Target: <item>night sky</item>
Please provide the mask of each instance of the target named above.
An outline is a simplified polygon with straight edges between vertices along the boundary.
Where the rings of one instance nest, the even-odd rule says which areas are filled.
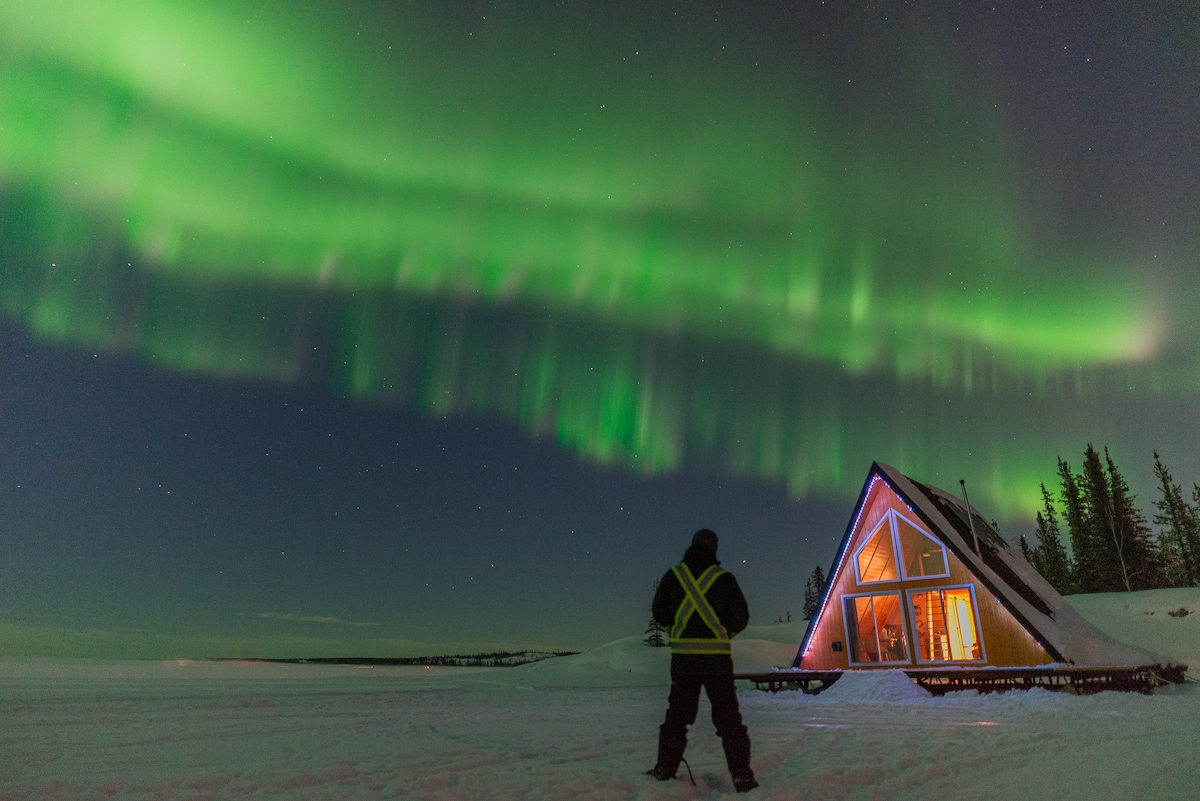
[[[799,611],[806,574],[831,560],[872,459],[951,490],[965,477],[974,502],[1009,534],[1029,532],[1041,482],[1090,443],[1108,446],[1149,512],[1153,448],[1186,486],[1200,479],[1200,288],[1200,10],[1192,3],[995,4],[884,3],[853,10],[817,3],[476,3],[183,0],[17,1],[0,5],[0,655],[149,657],[411,655],[503,648],[588,648],[644,628],[653,583],[702,525],[715,529],[759,624]]]

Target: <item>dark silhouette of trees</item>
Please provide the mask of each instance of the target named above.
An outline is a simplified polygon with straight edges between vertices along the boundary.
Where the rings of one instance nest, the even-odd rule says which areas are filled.
[[[1155,451],[1154,472],[1161,494],[1153,520],[1161,529],[1154,537],[1126,481],[1105,447],[1102,458],[1089,442],[1079,474],[1063,458],[1057,461],[1061,488],[1062,516],[1068,529],[1070,554],[1063,546],[1057,508],[1049,491],[1042,485],[1043,509],[1036,515],[1038,544],[1032,548],[1022,535],[1020,544],[1023,554],[1057,591],[1063,594],[1141,590],[1169,586],[1200,586],[1200,485],[1193,485],[1193,503],[1189,503]]]
[[[1022,552],[1038,571],[1058,593],[1065,595],[1074,592],[1074,581],[1073,568],[1066,550],[1062,543],[1057,514],[1050,493],[1042,483],[1043,510],[1036,514],[1038,545],[1033,548],[1029,547],[1023,534],[1020,540]]]
[[[1159,579],[1155,551],[1144,518],[1135,505],[1127,483],[1105,448],[1103,461],[1090,442],[1085,450],[1082,473],[1075,474],[1067,462],[1059,458],[1059,475],[1062,482],[1062,497],[1071,540],[1074,564],[1071,586],[1078,593],[1127,591],[1158,586]]]
[[[825,576],[822,568],[817,565],[806,582],[804,590],[804,596],[803,619],[811,619],[816,610],[821,598],[825,582]]]
[[[1152,521],[1163,527],[1159,539],[1159,551],[1163,582],[1169,586],[1191,586],[1200,585],[1200,515],[1196,509],[1184,500],[1181,488],[1174,480],[1155,450],[1154,454],[1154,474],[1159,483],[1162,497],[1154,503],[1158,511]],[[1195,493],[1200,496],[1200,487]]]
[[[652,614],[644,634],[643,643],[648,646],[655,647],[665,647],[669,645],[669,640],[667,629],[657,623]],[[654,583],[654,589],[656,594],[661,580],[656,579]]]
[[[1148,530],[1140,513],[1135,507],[1126,482],[1113,463],[1106,449],[1103,463],[1098,453],[1089,442],[1085,452],[1081,485],[1084,515],[1082,540],[1086,550],[1078,559],[1087,572],[1080,575],[1081,583],[1091,592],[1129,591],[1154,586],[1155,576]]]
[[[1098,572],[1097,564],[1100,556],[1086,521],[1085,508],[1085,500],[1081,487],[1083,480],[1082,476],[1077,476],[1066,461],[1058,458],[1058,471],[1062,488],[1062,498],[1064,505],[1064,516],[1068,526],[1074,565],[1072,588],[1077,592],[1087,593],[1099,591],[1093,584],[1093,578]]]

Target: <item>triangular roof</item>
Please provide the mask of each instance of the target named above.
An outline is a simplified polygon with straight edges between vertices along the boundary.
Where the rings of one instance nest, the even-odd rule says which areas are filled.
[[[794,663],[798,668],[825,609],[874,482],[882,480],[1024,628],[1057,663],[1086,667],[1176,665],[1175,660],[1141,648],[1117,642],[1086,620],[1045,580],[1018,550],[1009,545],[975,508],[971,508],[982,555],[975,551],[964,501],[943,490],[917,482],[889,465],[874,462],[841,542],[818,605],[811,618]]]

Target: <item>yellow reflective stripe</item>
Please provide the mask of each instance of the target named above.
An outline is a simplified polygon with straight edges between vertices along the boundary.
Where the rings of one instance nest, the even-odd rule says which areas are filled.
[[[715,565],[709,566],[701,575],[699,582],[701,586],[697,587],[689,568],[684,564],[671,567],[685,592],[685,598],[677,610],[675,621],[670,633],[671,639],[678,639],[682,634],[693,613],[700,610],[703,620],[705,617],[704,610],[697,607],[695,599],[699,597],[719,629],[723,631],[715,612],[708,603],[704,595],[719,576],[726,571]],[[717,633],[709,619],[705,619],[706,625]],[[682,574],[678,567],[684,568]]]
[[[673,641],[681,637],[691,616],[695,612],[696,608],[691,595],[684,581],[678,565],[671,567],[685,593],[685,597],[678,608],[676,614],[674,624],[670,633],[670,637]],[[690,570],[683,564],[682,568],[690,574]]]
[[[686,597],[677,611],[675,622],[670,633],[672,640],[679,638],[682,634],[690,617],[695,610],[695,607],[690,598]]]
[[[672,639],[680,637],[686,627],[688,621],[696,608],[689,594],[685,598],[681,603],[677,611],[675,621],[670,634]]]
[[[719,638],[728,638],[727,632],[721,624],[718,617],[706,599],[705,594],[718,577],[726,571],[716,565],[711,565],[702,573],[698,583],[693,577],[689,567],[684,563],[672,568],[685,592],[685,599],[677,610],[676,619],[671,633],[672,639],[681,636],[692,614],[699,610],[706,625]],[[679,567],[684,568],[681,573]]]
[[[696,607],[679,571],[679,565],[671,567],[685,593],[685,597],[678,608],[676,614],[674,624],[670,633],[670,637],[673,641],[681,636],[691,616],[695,611]],[[684,564],[683,569],[690,572]]]
[[[718,640],[728,640],[728,633],[706,598],[705,594],[715,581],[724,571],[715,565],[711,565],[701,574],[700,583],[703,587],[698,586],[687,565],[683,564],[682,575],[678,574],[685,591],[691,598],[704,623],[714,634]]]
[[[671,567],[685,593],[685,598],[677,611],[675,622],[671,632],[672,648],[673,652],[686,652],[675,647],[676,643],[688,643],[688,652],[728,652],[729,635],[705,595],[717,578],[726,571],[713,564],[702,573],[698,582],[692,575],[686,563]],[[704,623],[713,633],[716,639],[683,640],[681,636],[692,615],[698,611]],[[718,645],[717,649],[711,649],[708,643]]]
[[[726,654],[731,653],[731,642],[727,640],[698,640],[689,639],[685,640],[673,640],[671,647],[672,653],[697,654]]]

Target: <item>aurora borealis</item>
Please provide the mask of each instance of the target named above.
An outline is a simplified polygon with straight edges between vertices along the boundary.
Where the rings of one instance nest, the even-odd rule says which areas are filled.
[[[1198,476],[1195,400],[1200,389],[1194,275],[1199,179],[1197,12],[1177,8],[969,11],[932,3],[848,12],[764,2],[743,4],[350,3],[139,0],[12,2],[0,10],[0,311],[17,332],[49,347],[227,386],[267,386],[280,393],[313,391],[402,419],[516,426],[515,448],[555,447],[631,481],[756,481],[816,505],[851,500],[875,458],[945,487],[966,476],[980,505],[1021,526],[1058,456],[1094,440],[1137,462],[1158,446],[1179,476]]]

